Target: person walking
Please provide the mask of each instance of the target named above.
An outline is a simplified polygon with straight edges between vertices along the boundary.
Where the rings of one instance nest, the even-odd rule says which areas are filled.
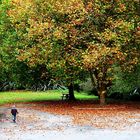
[[[15,124],[16,120],[16,116],[18,113],[17,109],[16,109],[15,105],[14,105],[11,110],[11,113],[13,117],[13,121]]]

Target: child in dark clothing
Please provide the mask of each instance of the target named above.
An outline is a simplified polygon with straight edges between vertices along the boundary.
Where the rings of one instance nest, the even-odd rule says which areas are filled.
[[[16,108],[15,107],[14,105],[11,110],[11,113],[13,117],[13,122],[16,122],[16,116],[18,112]]]

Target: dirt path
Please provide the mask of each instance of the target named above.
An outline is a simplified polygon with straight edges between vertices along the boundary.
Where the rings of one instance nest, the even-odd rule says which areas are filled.
[[[81,126],[79,125],[73,124],[73,120],[71,116],[63,115],[56,115],[49,113],[32,109],[28,109],[28,107],[24,106],[25,107],[20,107],[18,108],[19,112],[17,119],[17,123],[13,123],[11,120],[10,108],[8,107],[1,107],[0,110],[0,114],[4,114],[0,116],[0,140],[51,140],[79,140],[77,139],[84,140],[102,140],[100,139],[107,140],[140,140],[140,114],[135,113],[135,117],[130,119],[132,120],[130,121],[137,122],[132,124],[129,128],[126,125],[126,129],[122,130],[104,129],[96,128],[92,126],[86,125]],[[115,122],[116,118],[112,118],[112,124],[113,122],[115,126]],[[103,121],[102,117],[101,120]]]

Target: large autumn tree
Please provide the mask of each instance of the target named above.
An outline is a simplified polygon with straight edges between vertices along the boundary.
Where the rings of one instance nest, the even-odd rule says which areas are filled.
[[[87,2],[87,6],[88,16],[89,22],[88,27],[92,26],[94,27],[94,31],[92,35],[93,37],[91,42],[88,42],[87,50],[84,52],[83,57],[83,63],[86,68],[90,71],[93,76],[93,82],[96,86],[98,90],[98,92],[100,96],[100,103],[103,104],[105,103],[105,99],[107,88],[111,85],[112,81],[115,77],[114,71],[119,68],[122,71],[126,71],[131,72],[133,68],[139,61],[138,57],[139,55],[139,20],[139,18],[140,20],[138,6],[139,8],[139,1],[123,0],[120,1],[116,0],[100,0],[96,1],[91,1]]]
[[[51,72],[56,80],[63,80],[69,89],[70,99],[74,100],[74,94],[73,85],[75,81],[79,79],[83,79],[83,75],[81,74],[84,71],[81,66],[81,56],[83,49],[84,44],[81,43],[85,41],[80,38],[81,30],[77,29],[80,23],[83,19],[85,13],[84,8],[82,1],[67,1],[63,3],[63,1],[47,1],[47,2],[43,0],[39,1],[31,1],[27,0],[23,2],[24,1],[13,0],[11,3],[11,9],[7,12],[11,20],[12,24],[15,28],[18,35],[19,40],[17,43],[17,56],[18,60],[23,61],[31,67],[35,67],[38,65],[46,65],[47,69]]]
[[[84,71],[90,72],[92,80],[97,89],[100,96],[100,103],[105,104],[105,97],[107,88],[111,83],[114,77],[113,73],[114,67],[121,67],[122,70],[127,70],[131,71],[134,65],[138,63],[138,53],[137,53],[139,46],[139,14],[138,10],[139,2],[131,0],[64,0],[47,0],[49,1],[41,0],[11,0],[11,9],[6,12],[9,16],[18,36],[19,41],[17,43],[17,56],[18,60],[26,62],[30,66],[34,67],[39,64],[44,65],[51,70],[57,80],[64,79],[69,87],[70,99],[74,99],[73,86],[74,81],[80,78],[79,76]]]

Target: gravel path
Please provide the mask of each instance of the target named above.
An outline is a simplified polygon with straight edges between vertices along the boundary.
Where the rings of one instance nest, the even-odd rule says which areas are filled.
[[[133,125],[125,130],[120,130],[103,129],[99,129],[89,126],[79,126],[72,123],[72,119],[70,116],[58,115],[54,115],[52,114],[31,109],[29,110],[26,108],[18,108],[19,112],[18,116],[17,117],[17,123],[13,123],[11,120],[10,108],[6,107],[1,107],[0,110],[0,140],[80,140],[110,140],[140,140],[140,128],[140,120],[137,120],[137,124]],[[140,114],[136,114],[136,115],[140,115]]]

